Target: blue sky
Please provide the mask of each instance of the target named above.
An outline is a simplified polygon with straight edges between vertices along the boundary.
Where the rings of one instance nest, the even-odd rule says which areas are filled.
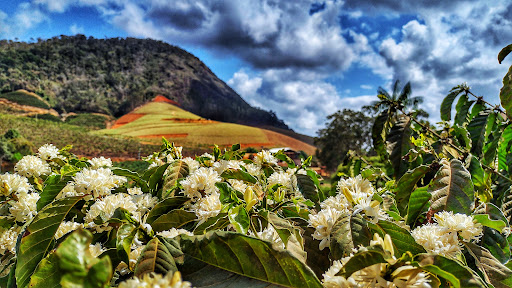
[[[376,91],[379,86],[389,90],[394,80],[411,81],[414,95],[424,96],[426,101],[423,108],[429,112],[433,121],[439,120],[439,104],[452,87],[465,82],[490,102],[499,103],[498,96],[502,78],[508,69],[508,64],[499,65],[496,59],[499,50],[512,42],[512,1],[470,1],[452,1],[430,0],[406,1],[378,0],[315,1],[241,0],[235,1],[201,0],[193,1],[137,0],[16,0],[3,2],[0,8],[0,38],[28,41],[62,35],[83,34],[99,38],[110,37],[134,37],[158,39],[181,47],[194,54],[208,65],[212,71],[233,88],[250,104],[273,111],[297,132],[314,136],[325,124],[326,116],[344,108],[358,109],[376,99]]]

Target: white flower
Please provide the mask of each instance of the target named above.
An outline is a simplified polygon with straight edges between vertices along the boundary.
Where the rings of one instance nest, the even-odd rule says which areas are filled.
[[[29,183],[27,178],[16,174],[11,174],[7,173],[0,176],[0,195],[7,196],[13,193],[27,193],[33,190],[33,186]]]
[[[245,163],[243,161],[241,165],[246,168],[247,172],[253,176],[258,177],[262,174],[261,167],[258,165],[251,163]]]
[[[264,164],[277,165],[278,159],[273,156],[270,151],[266,150],[263,150],[261,151],[255,155],[254,159],[254,163],[255,163],[260,166],[261,166]]]
[[[219,160],[219,161],[214,163],[213,165],[213,169],[220,175],[221,174],[225,171],[229,169],[236,169],[234,170],[240,169],[240,162],[238,161],[232,160],[226,161],[228,160]]]
[[[482,236],[483,230],[482,225],[474,220],[473,216],[469,216],[464,214],[459,213],[453,214],[453,212],[441,211],[443,212],[436,213],[435,216],[436,221],[439,225],[459,234],[464,240],[468,242],[472,240],[478,240]]]
[[[87,194],[93,194],[94,198],[108,195],[112,192],[110,191],[128,181],[125,177],[114,175],[110,169],[106,168],[100,168],[98,169],[84,169],[76,174],[73,178],[75,183],[74,188],[77,192]]]
[[[277,171],[279,172],[275,172],[268,177],[268,186],[271,187],[276,184],[279,184],[291,191],[293,191],[292,183],[291,179],[291,175],[285,171]]]
[[[106,158],[102,156],[98,158],[93,158],[87,161],[91,164],[91,169],[96,169],[104,167],[112,167],[112,161],[110,158]]]
[[[15,165],[15,171],[21,175],[27,177],[39,177],[43,175],[48,175],[51,173],[51,169],[48,163],[47,163],[38,157],[30,155],[26,155]]]
[[[273,243],[273,247],[284,249],[285,248],[285,244],[283,242],[281,238],[275,229],[270,223],[267,228],[259,232],[256,232],[258,238]]]
[[[173,238],[177,236],[182,234],[190,236],[193,236],[193,233],[187,230],[183,229],[180,229],[172,228],[169,230],[158,232],[156,234],[166,238]]]
[[[392,273],[393,284],[398,288],[431,288],[431,285],[429,284],[430,280],[428,277],[428,274],[417,268],[410,265],[406,265],[398,268]]]
[[[154,197],[150,194],[140,194],[142,195],[138,195],[132,196],[133,200],[135,203],[137,207],[137,211],[143,214],[145,213],[154,207],[158,201],[158,197]]]
[[[125,281],[120,283],[118,287],[121,288],[188,288],[192,287],[190,282],[182,281],[180,272],[175,272],[174,275],[169,273],[164,277],[159,274],[152,273],[145,273],[142,278],[134,277]]]
[[[142,250],[146,247],[142,245],[138,246],[137,246],[130,248],[132,249],[129,255],[129,268],[127,264],[128,263],[122,262],[116,267],[116,270],[120,272],[121,275],[125,275],[134,270],[138,259],[141,254]]]
[[[89,252],[91,253],[92,257],[96,258],[100,256],[102,253],[106,251],[106,249],[101,246],[103,245],[99,242],[98,242],[93,245],[91,243],[89,246]]]
[[[135,219],[140,220],[140,213],[137,212],[137,205],[133,201],[131,195],[122,193],[117,194],[109,195],[100,200],[97,200],[89,209],[84,219],[88,227],[96,228],[100,232],[106,230],[110,230],[110,227],[105,227],[105,225],[99,226],[94,223],[94,221],[98,216],[103,215],[106,219],[110,219],[114,213],[117,208],[123,208],[130,212]]]
[[[221,203],[219,199],[219,193],[215,192],[215,193],[209,195],[205,197],[200,199],[197,203],[192,206],[192,209],[200,221],[199,223],[205,222],[208,218],[216,216],[219,214],[222,207]]]
[[[70,221],[63,221],[59,226],[59,227],[55,234],[55,239],[58,239],[70,232],[76,230],[81,227],[83,227],[83,224]]]
[[[57,196],[56,199],[66,198],[69,197],[80,196],[84,195],[83,193],[79,193],[75,190],[74,185],[76,185],[72,182],[66,185]]]
[[[335,260],[332,265],[323,275],[323,287],[330,288],[337,288],[352,287],[348,281],[342,276],[336,276],[336,274],[340,272],[343,267],[343,265],[341,261]]]
[[[411,233],[416,242],[424,247],[427,252],[440,255],[451,258],[455,258],[457,254],[461,251],[460,244],[458,240],[457,233],[449,230],[448,228],[440,226],[436,224],[425,224],[427,225],[420,226],[414,229]]]
[[[334,208],[328,207],[327,209],[323,209],[317,214],[309,214],[309,224],[316,229],[312,237],[317,240],[321,240],[319,247],[321,251],[326,247],[330,245],[330,234],[335,223],[341,217],[342,213]]]
[[[227,181],[232,187],[234,189],[240,192],[244,193],[246,190],[248,186],[248,185],[243,182],[242,180],[232,179],[227,179]]]
[[[198,162],[190,157],[187,157],[182,159],[182,161],[183,161],[187,164],[189,169],[189,173],[194,173],[200,166],[199,162]]]
[[[18,201],[13,202],[9,210],[11,214],[15,219],[16,221],[21,222],[25,222],[31,220],[37,213],[37,202],[40,197],[38,193],[20,193],[16,195],[18,196]]]
[[[45,144],[38,149],[38,156],[43,160],[47,161],[51,160],[55,158],[59,158],[59,149],[52,144]]]
[[[337,191],[342,192],[344,188],[347,188],[350,192],[353,195],[361,193],[374,195],[375,191],[369,180],[365,179],[360,175],[358,175],[358,176],[345,179],[340,179],[337,185]]]
[[[15,225],[15,226],[10,228],[10,229],[3,231],[0,235],[0,255],[4,255],[7,251],[12,252],[10,253],[15,254],[15,248],[17,240],[18,235],[21,229],[21,227],[19,227]]]
[[[128,188],[127,190],[128,194],[133,195],[139,195],[143,194],[143,193],[140,187],[131,187],[133,188]]]
[[[216,192],[218,189],[214,184],[223,180],[222,179],[215,170],[204,167],[199,168],[193,173],[188,176],[184,180],[180,182],[184,189],[185,196],[186,196],[192,199],[196,198],[200,198],[204,195],[208,195]]]
[[[322,202],[320,204],[321,209],[326,209],[329,207],[337,210],[341,212],[349,213],[347,209],[351,206],[349,204],[344,197],[340,197],[341,195],[339,194],[335,197],[331,196],[326,199]]]

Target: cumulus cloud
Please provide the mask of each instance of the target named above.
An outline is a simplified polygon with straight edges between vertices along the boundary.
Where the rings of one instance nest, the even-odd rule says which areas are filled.
[[[83,26],[79,26],[75,23],[70,26],[70,31],[73,35],[78,34],[82,34],[86,31],[85,30]]]
[[[300,73],[292,69],[270,69],[256,76],[252,77],[243,71],[236,72],[233,77],[228,82],[238,93],[252,105],[268,110],[272,110],[285,120],[285,123],[297,131],[310,135],[315,135],[318,130],[324,127],[327,116],[339,110],[346,108],[357,110],[374,100],[375,96],[365,96],[341,98],[336,88],[331,84],[324,82],[322,77],[315,77],[305,70]]]
[[[8,18],[8,15],[2,11],[0,9],[0,36],[8,34],[10,29],[8,24],[7,24],[5,20]]]

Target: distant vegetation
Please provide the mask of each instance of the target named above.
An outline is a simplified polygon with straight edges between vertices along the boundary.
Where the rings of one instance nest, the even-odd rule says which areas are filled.
[[[48,103],[40,98],[38,95],[22,90],[12,92],[0,94],[0,98],[4,98],[12,102],[19,103],[17,104],[31,106],[45,109],[49,109],[50,107]],[[2,77],[0,74],[0,78]]]
[[[8,93],[21,89],[32,91],[39,95],[60,113],[67,112],[75,112],[102,113],[118,117],[123,115],[158,95],[163,95],[181,105],[184,109],[208,119],[259,126],[268,126],[289,129],[274,113],[252,107],[227,85],[213,74],[208,67],[193,55],[179,48],[160,41],[129,38],[96,39],[82,35],[70,37],[63,36],[45,40],[40,39],[35,43],[16,42],[9,40],[0,40],[0,94],[0,98],[14,97],[16,102],[31,101],[28,105],[44,108],[48,108],[43,102],[35,103],[33,98],[19,98],[17,94]]]

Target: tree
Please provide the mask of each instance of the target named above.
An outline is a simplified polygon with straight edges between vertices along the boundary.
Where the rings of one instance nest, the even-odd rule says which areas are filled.
[[[346,109],[339,111],[327,117],[326,128],[317,131],[318,137],[315,138],[315,144],[318,148],[317,152],[317,156],[321,163],[326,166],[328,170],[334,170],[337,166],[344,158],[346,154],[349,150],[353,150],[360,154],[364,154],[371,148],[371,130],[373,119],[362,112]]]
[[[414,111],[417,117],[421,117],[428,118],[429,114],[425,111],[418,108],[418,105],[423,103],[423,97],[419,96],[411,97],[412,90],[410,82],[407,82],[402,88],[399,80],[396,80],[393,86],[393,90],[391,96],[383,87],[379,87],[377,91],[377,97],[381,100],[372,102],[371,105],[363,106],[363,110],[373,113],[387,112],[389,117],[393,118],[395,115],[397,110]]]

